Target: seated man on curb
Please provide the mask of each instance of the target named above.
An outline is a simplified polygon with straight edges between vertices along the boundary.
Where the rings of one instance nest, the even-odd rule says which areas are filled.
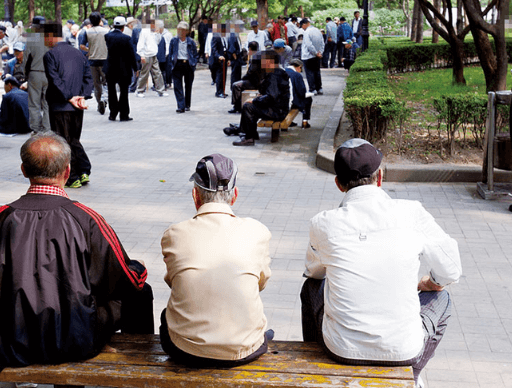
[[[70,174],[70,147],[64,139],[52,132],[40,132],[27,140],[21,148],[22,172],[30,181],[29,191],[15,202],[0,207],[0,305],[3,309],[0,324],[0,368],[10,366],[14,367],[35,364],[54,364],[90,358],[99,353],[115,331],[120,330],[127,333],[154,333],[152,288],[146,283],[147,273],[143,263],[129,259],[114,231],[98,213],[82,204],[69,199],[63,188]]]
[[[309,128],[311,127],[308,121],[310,120],[312,103],[312,97],[314,94],[307,91],[303,78],[301,74],[303,67],[303,62],[298,59],[292,59],[290,62],[290,66],[285,69],[289,76],[292,86],[292,104],[291,109],[297,109],[302,112],[303,115],[302,128]]]
[[[271,274],[269,251],[270,232],[264,225],[254,219],[236,217],[231,208],[239,195],[236,185],[237,167],[233,160],[218,153],[202,158],[197,164],[196,171],[191,178],[194,183],[192,194],[197,213],[192,219],[170,226],[164,233],[161,243],[167,271],[164,279],[172,290],[167,307],[161,314],[160,336],[163,349],[176,362],[195,367],[233,367],[250,362],[267,352],[267,341],[273,338],[273,331],[265,332],[267,322],[259,292],[263,290]]]
[[[28,93],[19,89],[20,88],[20,84],[16,78],[10,75],[4,80],[4,89],[6,93],[3,95],[0,107],[0,133],[7,134],[21,134],[30,133],[31,131],[29,124]]]
[[[444,286],[457,281],[462,273],[457,242],[443,231],[418,201],[392,199],[381,188],[383,173],[381,167],[382,154],[367,141],[360,139],[351,139],[343,144],[335,154],[336,185],[345,195],[339,208],[319,213],[310,221],[310,244],[307,251],[305,275],[306,279],[301,292],[303,341],[316,341],[322,344],[328,356],[340,363],[355,365],[412,366],[417,386],[422,386],[419,374],[432,356],[445,331],[451,308],[450,297]],[[430,275],[422,277],[418,284],[420,260],[425,262]]]
[[[289,111],[290,88],[289,87],[289,77],[285,70],[279,67],[279,56],[274,50],[269,50],[261,53],[261,67],[265,73],[265,77],[258,90],[261,95],[245,103],[243,108],[239,127],[234,127],[224,128],[224,133],[229,136],[234,135],[240,135],[241,139],[233,142],[233,146],[254,146],[255,142],[259,137],[257,130],[257,123],[260,118],[268,120],[280,121],[285,119]]]

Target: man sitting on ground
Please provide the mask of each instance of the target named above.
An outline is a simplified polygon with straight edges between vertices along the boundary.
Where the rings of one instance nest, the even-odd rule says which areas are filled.
[[[292,96],[293,96],[291,109],[297,109],[302,112],[303,115],[302,128],[309,128],[311,127],[308,121],[310,120],[312,103],[312,99],[313,93],[307,92],[307,90],[301,73],[303,68],[303,61],[296,59],[292,59],[290,62],[290,66],[286,68],[287,75],[289,75],[292,87]]]
[[[146,282],[147,272],[143,262],[130,260],[114,231],[98,213],[82,204],[69,199],[63,188],[70,174],[70,148],[66,140],[52,132],[41,132],[29,138],[21,148],[22,172],[30,181],[30,187],[26,195],[11,204],[0,207],[0,304],[3,308],[0,326],[0,369],[9,366],[24,366],[32,364],[53,364],[90,358],[99,353],[115,331],[120,330],[127,333],[153,334],[154,330],[152,289]]]
[[[419,374],[432,356],[444,333],[450,314],[450,297],[444,286],[457,281],[462,273],[457,242],[443,231],[418,201],[392,199],[381,189],[383,173],[381,167],[382,154],[367,141],[360,139],[351,139],[338,148],[335,157],[336,185],[340,191],[346,193],[339,208],[319,213],[310,221],[310,241],[306,258],[305,282],[301,291],[303,341],[316,341],[322,344],[328,356],[340,363],[353,365],[412,366],[416,383],[420,386]],[[424,261],[430,272],[418,282],[420,261]]]
[[[4,81],[4,87],[5,93],[2,98],[2,102],[0,108],[0,133],[9,134],[21,134],[30,133],[28,103],[28,93],[19,89],[20,84],[14,76],[9,75]]]
[[[270,232],[264,225],[254,219],[236,217],[231,208],[239,195],[236,185],[237,167],[233,160],[217,153],[203,158],[197,163],[196,170],[191,179],[194,183],[192,194],[197,213],[192,219],[170,226],[163,235],[161,243],[167,271],[164,279],[171,289],[171,293],[167,308],[163,310],[161,316],[160,337],[163,349],[177,362],[196,367],[233,367],[253,361],[267,351],[267,342],[274,334],[270,330],[267,338],[265,331],[267,322],[259,292],[263,290],[271,273],[269,251]]]
[[[293,51],[291,47],[287,45],[283,39],[276,39],[273,43],[273,49],[279,54],[281,67],[285,69],[285,68],[289,66],[290,61],[293,57]]]

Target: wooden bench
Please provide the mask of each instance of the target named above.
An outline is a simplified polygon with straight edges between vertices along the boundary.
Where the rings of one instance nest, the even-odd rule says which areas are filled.
[[[131,335],[115,334],[110,344],[113,349],[106,349],[96,357],[82,362],[73,362],[57,365],[35,365],[22,368],[5,368],[0,374],[0,381],[13,382],[28,382],[66,386],[151,387],[251,387],[255,386],[316,387],[338,386],[345,387],[414,387],[412,367],[366,367],[339,365],[327,358],[317,344],[311,343],[280,341],[269,341],[269,352],[250,364],[230,369],[199,369],[187,368],[173,363],[163,351],[157,335]]]
[[[291,109],[286,117],[283,121],[279,121],[265,120],[261,119],[256,126],[261,127],[268,127],[272,129],[271,136],[271,142],[277,142],[279,138],[280,130],[286,131],[299,112],[299,109]]]

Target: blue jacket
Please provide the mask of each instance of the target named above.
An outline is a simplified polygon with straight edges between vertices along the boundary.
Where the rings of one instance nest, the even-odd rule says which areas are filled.
[[[349,24],[345,22],[339,25],[337,31],[338,43],[340,43],[348,40],[353,38],[353,33],[352,29]]]
[[[138,62],[142,60],[141,59],[139,55],[137,53],[137,46],[141,31],[141,30],[142,29],[137,27],[132,30],[131,42],[135,53],[136,59]]]
[[[176,64],[178,60],[179,42],[179,37],[173,37],[170,42],[169,49],[169,54],[167,58],[167,68],[172,70]],[[197,48],[195,42],[192,38],[188,37],[186,38],[187,44],[187,52],[188,56],[189,64],[194,71],[197,64],[198,58]]]
[[[209,65],[212,65],[219,62],[219,58],[220,56],[224,56],[225,58],[227,46],[225,48],[222,40],[220,34],[217,33],[213,35],[211,42],[211,54],[209,58]]]
[[[293,69],[287,68],[286,71],[291,80],[293,92],[292,104],[298,107],[300,111],[303,111],[305,108],[306,90],[307,92],[306,87],[301,73],[299,73]]]
[[[14,88],[3,96],[0,111],[0,133],[10,134],[21,133],[30,133],[31,131],[29,124],[28,97],[28,93],[17,88]]]

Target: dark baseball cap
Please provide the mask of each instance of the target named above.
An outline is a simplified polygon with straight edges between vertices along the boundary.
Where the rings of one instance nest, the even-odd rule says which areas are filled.
[[[193,181],[200,187],[209,191],[229,191],[233,189],[236,183],[237,167],[233,160],[220,154],[214,154],[203,157],[197,164],[196,171],[191,177],[189,181]]]
[[[346,183],[364,178],[369,177],[379,168],[382,160],[382,153],[366,140],[358,138],[354,138],[347,141],[338,148],[335,155],[334,166],[336,174],[340,183]]]
[[[250,27],[257,27],[258,26],[258,22],[256,21],[251,21],[250,25],[252,26]]]

